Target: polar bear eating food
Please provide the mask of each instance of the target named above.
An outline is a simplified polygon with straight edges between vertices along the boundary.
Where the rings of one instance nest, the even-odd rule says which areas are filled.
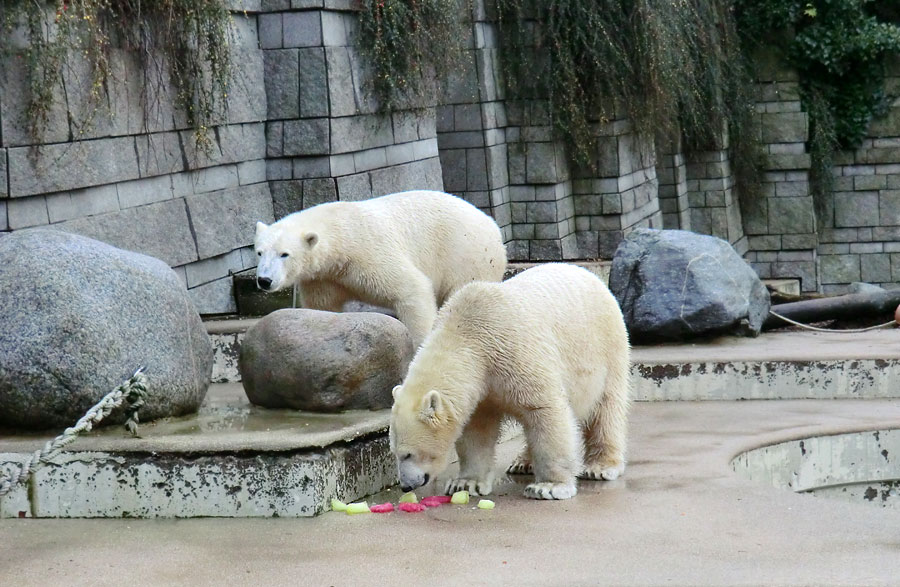
[[[526,487],[525,496],[538,499],[565,499],[576,495],[575,477],[614,480],[624,471],[627,416],[630,404],[629,381],[629,343],[622,314],[616,301],[602,281],[584,268],[563,264],[547,264],[527,270],[503,283],[472,283],[458,290],[441,310],[433,328],[411,364],[404,382],[395,388],[390,427],[391,449],[397,458],[401,486],[404,492],[425,484],[445,470],[454,442],[459,456],[460,474],[446,483],[446,493],[463,490],[482,495],[492,492],[495,449],[503,417],[512,417],[522,424],[528,446],[509,470],[513,473],[534,473],[535,480]]]
[[[471,281],[501,281],[506,267],[506,252],[500,230],[494,220],[466,201],[446,193],[431,191],[409,191],[363,201],[325,203],[287,216],[271,225],[257,224],[255,248],[258,255],[257,284],[261,290],[276,291],[297,284],[303,307],[321,310],[340,311],[347,300],[357,300],[392,309],[409,330],[416,348],[431,328],[438,309],[453,292]]]

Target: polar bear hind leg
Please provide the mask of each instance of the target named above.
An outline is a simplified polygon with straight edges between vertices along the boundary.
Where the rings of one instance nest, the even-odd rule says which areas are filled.
[[[507,469],[507,474],[526,475],[533,474],[533,468],[531,454],[528,446],[526,445],[522,450],[519,455]]]
[[[627,431],[627,417],[629,408],[627,375],[620,374],[616,375],[611,374],[602,400],[584,426],[584,471],[578,476],[585,479],[604,480],[615,480],[625,471],[625,451]]]

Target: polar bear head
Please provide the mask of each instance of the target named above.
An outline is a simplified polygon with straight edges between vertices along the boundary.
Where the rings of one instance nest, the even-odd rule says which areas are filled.
[[[397,458],[400,484],[403,491],[409,491],[427,483],[447,467],[452,446],[459,434],[459,430],[441,393],[434,389],[421,394],[398,385],[393,390],[394,400],[391,416],[389,435],[391,450]]]
[[[257,277],[257,286],[262,290],[274,292],[290,286],[297,282],[304,272],[316,264],[314,257],[320,239],[317,231],[302,230],[302,225],[298,226],[297,219],[288,217],[271,225],[258,222],[256,227],[255,250],[258,256]]]

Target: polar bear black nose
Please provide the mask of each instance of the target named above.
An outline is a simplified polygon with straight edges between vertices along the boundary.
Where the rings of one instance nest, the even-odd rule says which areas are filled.
[[[258,277],[257,280],[258,287],[263,290],[268,290],[272,284],[272,280],[270,278],[262,277]]]

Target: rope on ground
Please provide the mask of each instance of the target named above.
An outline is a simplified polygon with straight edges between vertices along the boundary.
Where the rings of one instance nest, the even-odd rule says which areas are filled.
[[[831,329],[815,327],[798,322],[770,310],[770,314],[784,321],[796,326],[809,330],[819,332],[842,333],[860,333],[897,325],[897,322],[893,320],[885,323],[865,328],[851,329]]]
[[[57,455],[81,434],[90,431],[94,425],[98,424],[115,409],[127,402],[125,427],[133,436],[137,436],[138,424],[138,410],[144,405],[147,388],[147,378],[141,366],[133,376],[105,396],[84,415],[77,423],[52,440],[47,442],[43,448],[34,452],[32,456],[5,477],[0,477],[0,497],[6,494],[44,464]]]

